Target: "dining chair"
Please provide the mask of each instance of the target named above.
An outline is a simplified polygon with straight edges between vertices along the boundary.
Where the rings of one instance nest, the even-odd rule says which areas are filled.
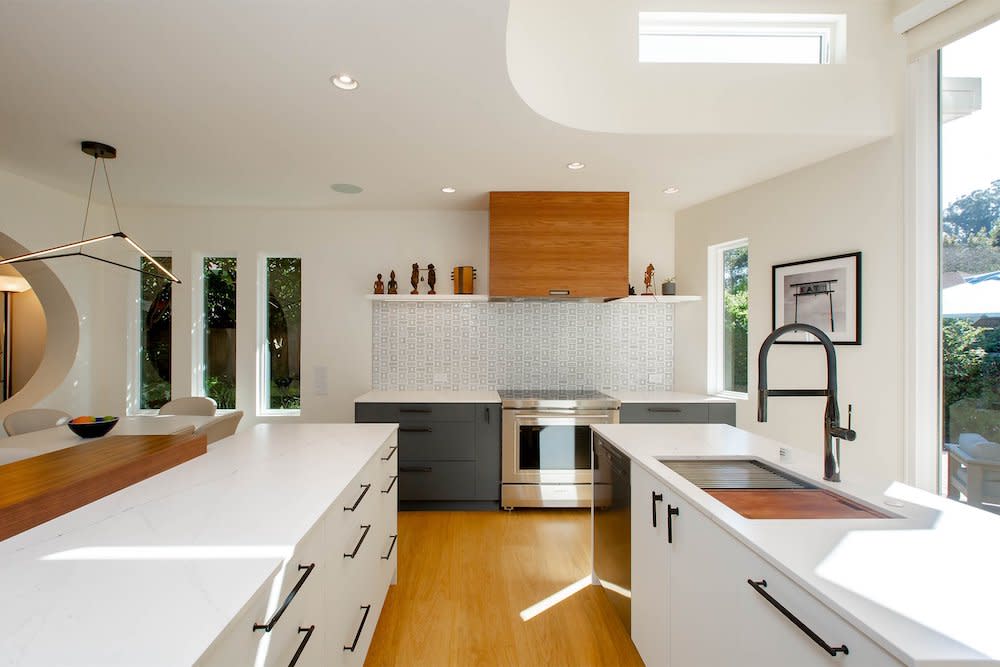
[[[169,401],[160,408],[159,413],[161,415],[209,416],[215,416],[217,405],[214,399],[206,397],[183,397]]]
[[[3,419],[3,427],[6,433],[10,436],[23,434],[50,428],[64,424],[71,418],[70,414],[60,410],[40,408],[36,409],[29,409],[12,412]]]
[[[235,411],[225,413],[195,429],[195,435],[206,434],[207,444],[211,444],[217,441],[234,434],[243,416],[243,411]]]

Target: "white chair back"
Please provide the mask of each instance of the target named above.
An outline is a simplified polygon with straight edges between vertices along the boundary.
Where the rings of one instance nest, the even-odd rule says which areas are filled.
[[[209,444],[234,434],[243,416],[243,411],[234,411],[219,416],[195,429],[195,435],[206,434],[207,442]]]
[[[183,397],[169,401],[160,408],[159,414],[164,415],[210,416],[215,416],[217,405],[214,399],[206,397]]]
[[[28,409],[10,413],[3,421],[3,427],[7,434],[11,436],[37,431],[58,426],[65,423],[71,418],[70,414],[60,410],[50,409]]]

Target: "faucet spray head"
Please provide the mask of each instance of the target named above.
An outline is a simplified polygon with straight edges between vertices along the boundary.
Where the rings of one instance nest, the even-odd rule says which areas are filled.
[[[767,422],[767,403],[768,391],[765,389],[759,389],[758,392],[757,419],[758,422]]]

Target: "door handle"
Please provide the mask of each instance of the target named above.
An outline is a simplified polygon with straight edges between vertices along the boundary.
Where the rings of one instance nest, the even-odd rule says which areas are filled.
[[[667,523],[668,543],[673,543],[672,532],[673,517],[678,516],[679,514],[679,508],[668,504],[667,508]]]
[[[657,527],[656,511],[656,502],[663,502],[663,494],[652,491],[652,525],[654,528]]]
[[[766,580],[755,581],[752,579],[747,579],[747,583],[776,609],[826,652],[831,656],[835,657],[839,654],[849,655],[849,650],[847,646],[843,644],[836,647],[832,646],[825,641],[821,637],[765,590],[767,586]]]

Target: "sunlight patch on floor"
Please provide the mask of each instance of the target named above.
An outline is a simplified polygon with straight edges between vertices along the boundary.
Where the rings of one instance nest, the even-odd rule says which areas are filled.
[[[592,584],[592,577],[586,576],[520,612],[521,619],[526,622],[553,607],[588,586]]]

